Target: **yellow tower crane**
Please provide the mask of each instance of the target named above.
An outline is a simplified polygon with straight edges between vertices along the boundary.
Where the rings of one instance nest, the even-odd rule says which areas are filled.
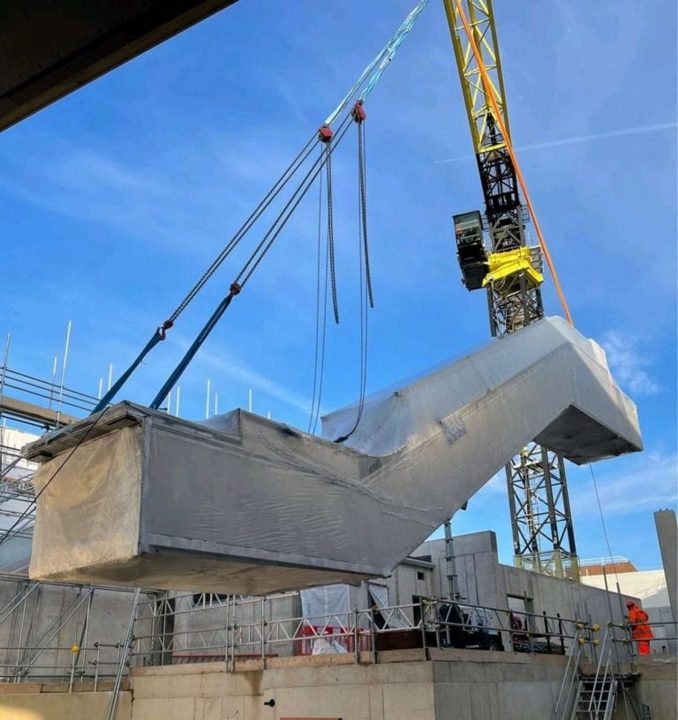
[[[493,9],[491,0],[444,0],[445,7],[485,203],[485,213],[476,210],[454,216],[456,246],[463,281],[468,290],[486,289],[491,335],[501,337],[543,317],[541,286],[543,281],[543,257],[549,266],[567,319],[571,318],[511,142],[506,96]],[[515,562],[518,566],[562,577],[578,579],[579,572],[564,459],[533,442],[506,466]],[[539,242],[533,246],[527,243],[526,224],[531,217]]]

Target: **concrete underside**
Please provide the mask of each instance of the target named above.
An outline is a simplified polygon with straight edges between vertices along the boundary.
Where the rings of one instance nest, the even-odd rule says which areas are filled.
[[[52,0],[40,3],[26,3],[21,0],[4,0],[0,6],[0,64],[3,70],[0,80],[0,130],[5,129],[45,106],[229,5],[236,0],[99,0],[95,2],[79,0]]]
[[[369,654],[362,658],[364,665],[354,665],[352,656],[328,656],[268,659],[264,670],[260,661],[244,661],[233,674],[226,672],[223,663],[216,663],[135,669],[130,689],[122,690],[117,720],[340,720],[542,720],[549,717],[565,667],[566,658],[485,652],[472,650],[432,651],[431,661],[424,661],[423,650],[380,652],[378,664],[371,664]],[[0,685],[0,720],[53,720],[104,717],[109,692],[78,692],[67,695],[65,686]],[[638,686],[640,701],[649,705],[654,719],[676,718],[675,682],[676,658],[640,663],[641,679]],[[622,703],[613,717],[617,720],[627,717]]]

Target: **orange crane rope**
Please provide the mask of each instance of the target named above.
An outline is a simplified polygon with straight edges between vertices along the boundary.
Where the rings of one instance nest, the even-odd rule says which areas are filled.
[[[556,290],[566,318],[570,324],[574,325],[571,313],[560,282],[558,274],[533,206],[522,171],[503,117],[499,109],[482,55],[476,43],[473,32],[460,0],[455,0],[458,12],[479,70],[484,89],[493,111],[496,122],[501,131],[509,154],[513,163],[517,179],[534,225],[538,240],[548,267],[553,279]]]

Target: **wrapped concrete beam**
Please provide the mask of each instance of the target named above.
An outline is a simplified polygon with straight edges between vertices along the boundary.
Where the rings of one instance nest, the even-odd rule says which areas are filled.
[[[30,574],[32,578],[231,593],[255,594],[386,575],[492,477],[525,443],[535,439],[579,464],[642,449],[635,406],[617,387],[607,367],[602,349],[557,318],[547,318],[403,387],[367,399],[359,429],[343,445],[332,441],[352,428],[356,408],[348,408],[323,418],[325,440],[237,409],[208,423],[194,423],[125,402],[29,445],[25,456],[42,463],[34,481],[39,495]]]

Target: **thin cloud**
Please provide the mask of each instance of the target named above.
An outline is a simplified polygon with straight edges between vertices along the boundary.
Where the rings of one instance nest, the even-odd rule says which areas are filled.
[[[543,142],[520,146],[515,148],[516,152],[520,152],[572,145],[620,137],[650,133],[674,129],[678,128],[678,123],[673,122],[671,123],[663,123],[631,128],[622,129],[601,133],[577,136],[569,138]],[[436,160],[434,164],[443,164],[475,159],[475,155],[465,155],[444,159]]]
[[[607,358],[612,371],[621,386],[634,396],[648,396],[657,394],[662,389],[647,369],[652,365],[646,355],[637,349],[638,342],[633,338],[616,331],[611,330],[604,334],[602,344],[607,354]]]
[[[493,476],[483,488],[487,492],[494,494],[506,494],[507,487],[505,471],[503,469]]]
[[[646,452],[638,457],[632,468],[618,475],[610,474],[596,477],[603,515],[623,515],[641,513],[673,505],[678,501],[678,457],[676,453],[668,454]],[[573,504],[576,516],[598,515],[597,499],[592,479],[586,488],[573,494]]]
[[[189,146],[183,155],[170,155],[149,161],[143,168],[99,151],[62,140],[54,140],[38,171],[29,157],[2,157],[5,169],[0,175],[0,192],[64,217],[111,227],[128,236],[156,243],[176,252],[208,257],[220,238],[226,239],[237,227],[237,222],[246,218],[252,207],[290,159],[284,149],[266,153],[260,149],[266,144],[243,141],[230,143],[228,138],[211,138],[209,147]]]
[[[60,158],[56,157],[57,163],[47,170],[47,174],[55,184],[91,193],[100,192],[141,192],[149,195],[164,196],[170,194],[171,186],[166,180],[148,170],[142,170],[123,163],[87,147],[70,146],[66,148]]]
[[[197,363],[202,364],[247,387],[256,390],[289,406],[305,414],[309,414],[311,409],[310,399],[264,376],[251,367],[245,364],[238,358],[227,352],[219,351],[219,354],[208,352],[203,349],[196,359]]]

